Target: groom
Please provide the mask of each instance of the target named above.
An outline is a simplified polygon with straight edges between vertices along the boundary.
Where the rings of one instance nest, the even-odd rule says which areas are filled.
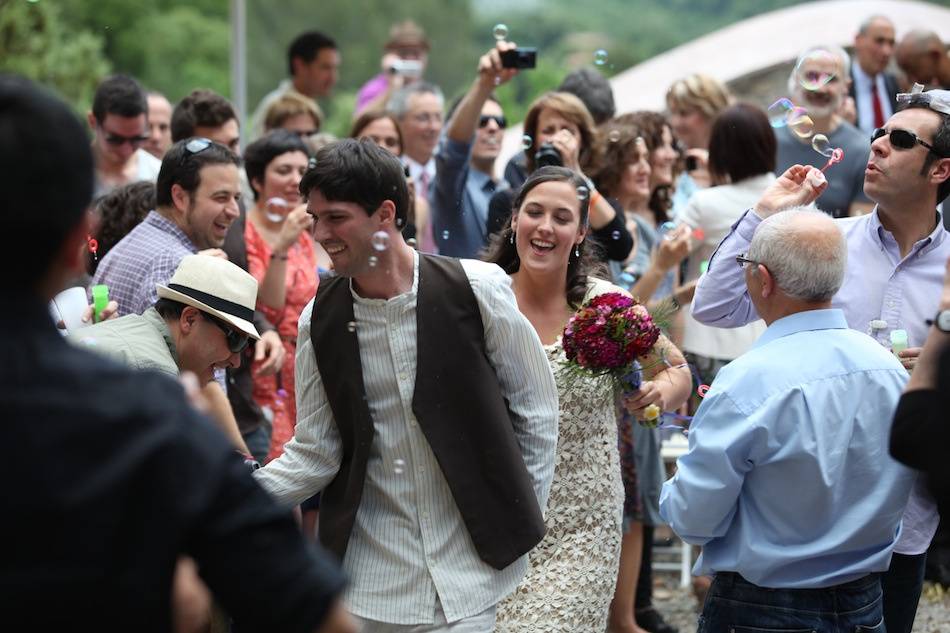
[[[299,186],[314,220],[314,237],[329,254],[338,276],[321,285],[316,298],[301,315],[296,363],[298,417],[295,437],[287,444],[283,455],[256,473],[261,484],[282,503],[295,504],[322,490],[319,540],[339,557],[352,581],[344,599],[367,633],[382,631],[493,631],[496,603],[516,588],[526,569],[526,553],[543,538],[543,514],[553,473],[558,417],[558,398],[550,367],[534,329],[519,311],[506,274],[494,264],[421,255],[406,244],[400,232],[407,218],[408,190],[400,161],[371,143],[345,140],[323,148]]]

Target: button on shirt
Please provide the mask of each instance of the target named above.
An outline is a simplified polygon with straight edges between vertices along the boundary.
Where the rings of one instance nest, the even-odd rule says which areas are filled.
[[[490,175],[471,168],[470,161],[472,142],[459,142],[443,136],[436,158],[436,178],[430,195],[431,217],[435,238],[440,254],[455,257],[476,257],[488,242],[487,219],[489,203],[497,187]]]
[[[165,284],[171,279],[182,258],[198,250],[180,227],[152,209],[143,221],[109,251],[98,267],[92,283],[108,285],[110,298],[118,303],[118,315],[123,316],[129,314],[141,314],[158,300],[156,284]]]
[[[342,565],[352,581],[345,596],[348,610],[363,618],[397,624],[432,624],[438,598],[449,622],[481,613],[514,590],[526,571],[526,556],[499,572],[478,557],[447,483],[412,410],[416,370],[418,254],[411,291],[388,300],[362,298],[353,290],[354,313],[367,399],[375,430],[361,501]],[[550,367],[535,331],[518,310],[507,276],[496,265],[462,260],[483,319],[487,353],[498,374],[500,388],[511,408],[517,437],[542,510],[546,507],[553,470],[557,434],[558,398]],[[337,473],[342,457],[341,442],[315,361],[310,334],[311,303],[301,314],[296,362],[298,417],[295,438],[285,446],[285,454],[255,473],[262,485],[282,503],[297,504],[325,487]]]
[[[688,453],[678,460],[677,474],[662,487],[660,513],[684,540],[704,547],[693,573],[737,572],[756,585],[777,588],[819,588],[843,583],[886,569],[915,474],[889,457],[890,412],[894,411],[908,376],[898,360],[864,334],[850,330],[841,309],[799,312],[773,322],[751,350],[721,370],[692,422]]]
[[[832,300],[833,307],[841,309],[850,328],[869,333],[871,320],[887,321],[887,328],[873,331],[881,346],[889,347],[891,329],[907,330],[909,347],[923,346],[929,328],[924,322],[936,315],[947,260],[950,256],[950,244],[940,216],[936,214],[936,227],[932,233],[914,245],[906,257],[901,258],[896,240],[882,225],[876,208],[868,215],[835,220],[847,240],[848,262],[842,287]],[[700,279],[692,305],[692,314],[700,322],[721,327],[735,327],[759,318],[747,292],[743,272],[735,263],[735,255],[747,252],[753,235],[762,219],[749,209],[736,223],[710,260],[707,274]],[[901,554],[916,555],[926,551],[939,523],[936,505],[922,480],[917,480],[906,508],[901,536],[893,551]]]

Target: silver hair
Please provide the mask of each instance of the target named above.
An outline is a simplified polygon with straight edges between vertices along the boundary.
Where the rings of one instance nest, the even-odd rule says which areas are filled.
[[[847,52],[839,46],[833,45],[827,46],[817,46],[811,47],[803,51],[798,57],[788,79],[787,86],[789,94],[796,94],[799,86],[799,79],[796,72],[800,64],[807,56],[820,51],[826,51],[830,53],[838,59],[839,73],[839,78],[843,81],[850,81],[850,71],[851,59]]]
[[[881,14],[873,14],[865,19],[859,26],[858,35],[866,35],[871,26],[877,21],[886,21],[893,29],[893,23],[888,17]]]
[[[424,81],[417,81],[396,91],[390,98],[387,103],[386,110],[398,119],[400,119],[405,116],[409,108],[409,99],[412,95],[419,94],[434,94],[438,99],[440,103],[440,108],[444,108],[444,96],[442,91],[437,85]]]
[[[775,214],[764,220],[757,228],[749,247],[748,258],[765,266],[773,277],[777,286],[789,297],[808,302],[824,302],[830,300],[839,290],[843,282],[847,260],[847,246],[843,235],[830,217],[814,208],[796,207]],[[796,225],[796,221],[804,214],[823,218],[833,227],[834,232],[816,234]]]

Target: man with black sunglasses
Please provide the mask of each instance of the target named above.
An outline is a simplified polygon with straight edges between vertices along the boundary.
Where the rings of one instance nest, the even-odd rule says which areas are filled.
[[[898,95],[899,109],[872,138],[871,154],[865,170],[864,191],[877,207],[868,215],[837,220],[848,244],[848,265],[842,286],[832,300],[833,307],[843,309],[849,328],[868,333],[884,346],[890,348],[891,332],[905,329],[910,347],[897,353],[906,370],[912,371],[939,304],[945,267],[950,255],[950,240],[937,207],[950,193],[950,91],[934,90],[924,93],[918,84],[911,93]],[[748,252],[749,243],[762,220],[784,209],[813,202],[827,186],[824,176],[816,169],[795,164],[767,190],[754,209],[745,212],[711,258],[706,275],[700,279],[692,306],[693,316],[700,322],[721,327],[735,327],[759,318],[745,286],[742,270],[733,263],[736,255]],[[926,552],[939,522],[937,509],[922,480],[918,480],[911,494],[888,571],[882,575],[884,618],[888,633],[910,633],[922,585]],[[881,411],[882,424],[894,411]]]
[[[430,199],[433,233],[440,254],[463,258],[475,258],[488,242],[486,223],[489,201],[496,190],[507,186],[506,181],[494,178],[494,163],[499,153],[506,122],[502,109],[493,93],[495,87],[508,81],[517,74],[517,70],[502,67],[500,52],[515,48],[515,43],[499,42],[496,46],[480,58],[477,70],[478,76],[468,91],[450,112],[447,126],[436,155],[436,174]]]
[[[99,198],[115,188],[132,182],[156,180],[162,162],[144,150],[144,145],[149,141],[148,108],[146,93],[134,78],[117,74],[102,81],[95,92],[92,109],[87,115],[88,124],[95,134],[92,145],[95,164],[95,181],[94,198]]]

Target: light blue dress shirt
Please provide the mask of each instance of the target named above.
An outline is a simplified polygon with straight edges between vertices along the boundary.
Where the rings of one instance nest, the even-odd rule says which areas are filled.
[[[691,424],[688,453],[678,460],[677,474],[662,487],[660,513],[684,540],[704,547],[693,573],[737,572],[756,585],[773,588],[821,588],[847,582],[888,568],[899,525],[914,479],[913,473],[893,460],[888,451],[891,420],[908,375],[894,356],[867,336],[849,329],[842,310],[830,309],[798,313],[775,321],[749,351],[721,370]]]
[[[843,309],[849,328],[868,333],[871,320],[884,320],[887,327],[875,331],[875,337],[882,346],[890,347],[890,332],[894,329],[906,329],[910,347],[922,347],[929,329],[924,320],[934,318],[942,291],[946,263],[950,255],[950,241],[941,216],[935,210],[936,226],[931,234],[917,242],[903,259],[894,236],[884,228],[876,208],[871,214],[834,220],[845,236],[848,250],[848,263],[842,287],[832,300],[833,307]],[[720,327],[734,327],[745,324],[758,318],[747,291],[742,270],[735,262],[735,255],[747,252],[753,235],[762,220],[751,209],[741,216],[709,261],[708,272],[699,279],[691,309],[693,317],[699,322]],[[921,477],[916,484],[905,513],[900,541],[895,548],[896,554],[919,555],[926,551],[939,523],[937,507]]]

